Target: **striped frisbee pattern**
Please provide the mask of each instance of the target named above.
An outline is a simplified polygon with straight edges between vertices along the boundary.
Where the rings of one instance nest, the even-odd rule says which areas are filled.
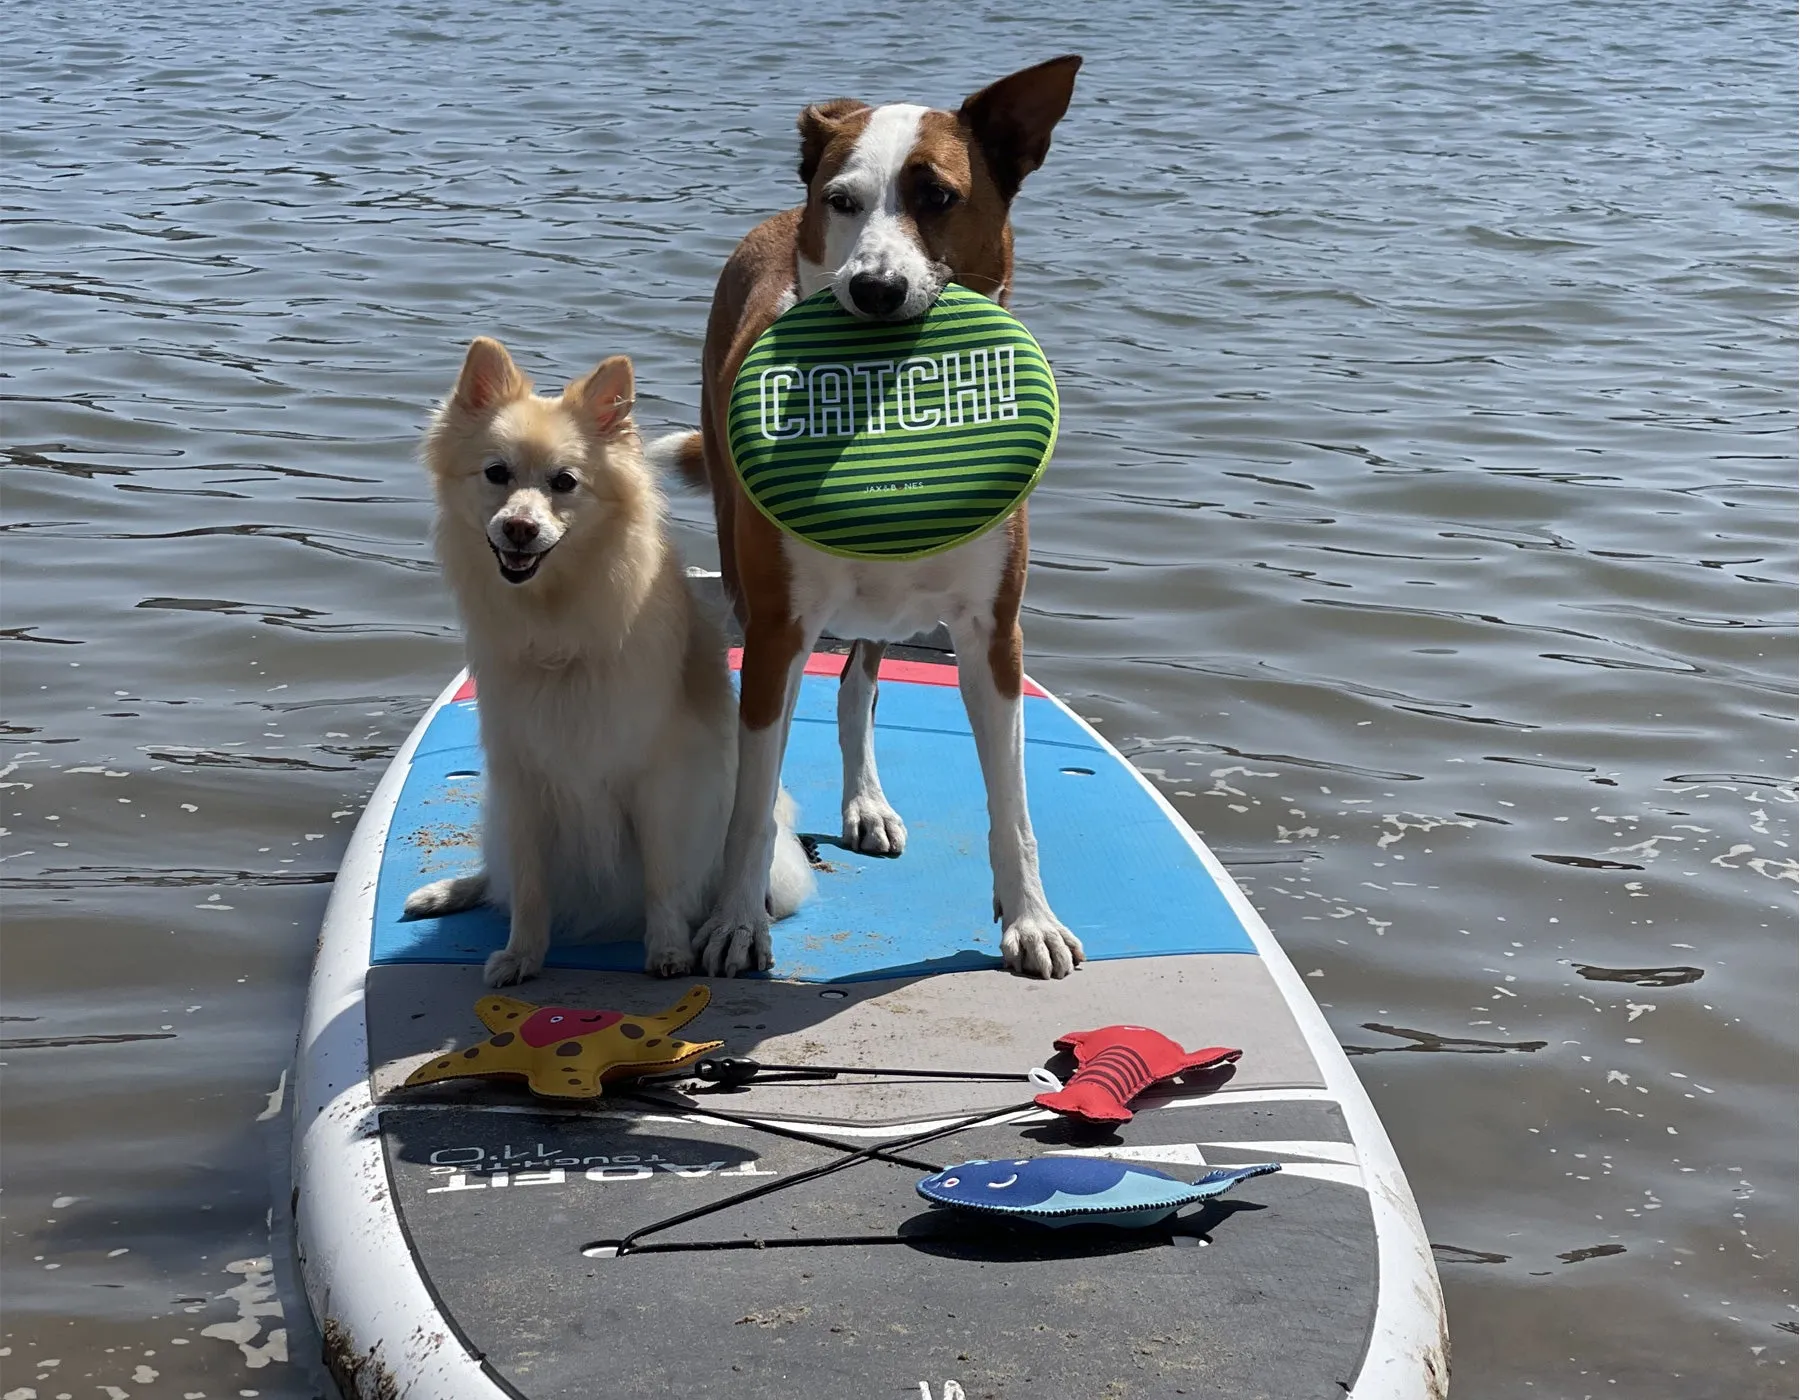
[[[824,552],[851,558],[901,560],[937,554],[984,532],[1006,517],[1037,484],[1054,447],[1059,409],[1054,378],[1041,349],[1019,321],[989,299],[952,283],[923,318],[902,324],[862,321],[847,314],[828,288],[787,311],[755,343],[736,376],[729,411],[729,439],[739,479],[753,504],[779,528]]]

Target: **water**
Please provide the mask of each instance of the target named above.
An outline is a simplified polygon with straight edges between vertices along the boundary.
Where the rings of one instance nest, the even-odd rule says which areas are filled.
[[[548,385],[622,350],[637,358],[649,428],[691,422],[710,282],[739,234],[795,197],[793,118],[802,102],[841,94],[947,102],[1015,66],[1070,49],[1089,56],[1074,108],[1021,200],[1016,306],[1060,368],[1066,435],[1035,506],[1029,664],[1155,777],[1244,882],[1353,1051],[1409,1171],[1442,1263],[1460,1397],[1785,1397],[1794,1391],[1794,17],[1776,4],[1103,5],[1021,22],[988,5],[911,5],[829,22],[788,1],[632,13],[566,5],[114,6],[29,0],[9,11],[3,333],[5,827],[4,1375],[9,1394],[302,1397],[316,1390],[293,1295],[278,1300],[283,1164],[276,1103],[327,886],[362,799],[459,652],[430,553],[416,435],[473,333],[496,333]],[[705,505],[683,501],[683,544],[706,557]]]

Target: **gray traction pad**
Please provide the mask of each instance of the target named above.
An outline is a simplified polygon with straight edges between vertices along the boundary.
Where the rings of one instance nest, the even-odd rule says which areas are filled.
[[[521,1393],[542,1400],[664,1393],[687,1398],[916,1396],[955,1380],[971,1399],[1044,1400],[1096,1396],[1341,1397],[1357,1371],[1373,1309],[1373,1234],[1366,1195],[1358,1186],[1285,1174],[1258,1178],[1156,1230],[1134,1232],[998,1224],[930,1206],[914,1193],[919,1169],[867,1162],[651,1237],[660,1242],[765,1242],[765,1246],[585,1258],[583,1243],[617,1239],[638,1227],[831,1158],[831,1150],[772,1137],[750,1128],[623,1113],[547,1116],[442,1105],[386,1109],[382,1121],[392,1177],[414,1246],[469,1344]],[[1064,1122],[976,1128],[908,1152],[935,1166],[981,1156],[1036,1154],[1077,1145],[1345,1141],[1336,1105],[1310,1102],[1165,1108],[1140,1115],[1117,1134],[1085,1135]],[[1267,1149],[1202,1147],[1208,1165],[1284,1159]],[[848,1236],[868,1243],[806,1246],[800,1239]],[[1196,1176],[1206,1167],[1165,1165],[1172,1174]]]
[[[868,1162],[655,1236],[657,1242],[765,1245],[585,1258],[580,1247],[829,1159],[833,1152],[747,1127],[698,1120],[682,1106],[802,1122],[862,1125],[865,1136],[813,1129],[857,1145],[884,1140],[870,1126],[965,1115],[1028,1100],[1030,1085],[974,1081],[792,1083],[721,1095],[677,1077],[651,1086],[676,1109],[644,1108],[618,1094],[593,1106],[548,1107],[505,1080],[395,1089],[420,1058],[483,1036],[472,1007],[483,991],[477,967],[418,965],[372,968],[367,1001],[384,1142],[398,1207],[423,1270],[469,1345],[530,1400],[588,1400],[605,1395],[918,1400],[922,1381],[936,1400],[954,1380],[972,1400],[1085,1400],[1089,1397],[1341,1397],[1359,1368],[1374,1307],[1375,1243],[1367,1196],[1356,1180],[1341,1114],[1329,1101],[1239,1102],[1244,1093],[1321,1088],[1320,1074],[1267,970],[1254,956],[1218,955],[1100,962],[1057,984],[981,972],[833,987],[756,981],[712,982],[713,1004],[679,1033],[767,1061],[1015,1071],[1050,1060],[1053,1035],[1122,1021],[1157,1026],[1185,1044],[1247,1047],[1233,1074],[1204,1076],[1138,1102],[1138,1117],[1115,1134],[1056,1120],[973,1128],[908,1153],[929,1164],[1075,1148],[1195,1145],[1208,1166],[1278,1159],[1296,1170],[1247,1182],[1219,1201],[1184,1213],[1172,1231],[1050,1230],[968,1219],[917,1198],[918,1169]],[[556,971],[515,990],[529,1001],[650,1012],[673,1004],[693,981],[658,983],[637,975]],[[1165,1160],[1145,1163],[1192,1180],[1205,1165]],[[847,1235],[868,1243],[806,1246],[792,1241]],[[1284,1143],[1284,1150],[1210,1146],[1221,1143]]]

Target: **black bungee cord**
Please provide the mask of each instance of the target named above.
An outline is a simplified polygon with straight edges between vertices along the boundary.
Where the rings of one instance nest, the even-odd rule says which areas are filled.
[[[877,1158],[915,1167],[922,1165],[934,1173],[938,1166],[908,1161],[897,1156],[896,1150],[921,1145],[977,1125],[1037,1107],[1033,1099],[976,1114],[886,1144],[854,1147],[825,1138],[735,1115],[725,1119],[765,1131],[839,1149],[845,1155],[821,1165],[737,1193],[722,1200],[685,1211],[641,1227],[616,1241],[596,1240],[582,1246],[581,1253],[590,1257],[617,1257],[650,1250],[690,1248],[763,1247],[763,1241],[753,1241],[731,1246],[710,1243],[700,1246],[637,1246],[637,1242],[645,1237],[760,1197],[838,1172],[858,1162]],[[685,1106],[636,1091],[627,1091],[631,1097],[660,1106],[689,1111]],[[885,1242],[889,1237],[871,1236],[866,1241],[859,1237],[832,1238],[809,1243]],[[709,1110],[698,1109],[700,1116],[708,1116]]]
[[[1046,1071],[1007,1072],[802,1065],[779,1065],[765,1064],[746,1057],[720,1056],[699,1060],[691,1072],[702,1080],[728,1088],[740,1087],[759,1075],[778,1075],[786,1078],[827,1079],[850,1075],[1039,1083],[1053,1091],[1063,1086]]]
[[[787,1124],[771,1122],[707,1107],[695,1108],[677,1101],[658,1097],[638,1089],[616,1091],[617,1096],[628,1097],[684,1115],[694,1114],[748,1127],[774,1135],[843,1151],[850,1150],[846,1145],[834,1139],[802,1130]],[[895,1164],[933,1172],[940,1170],[937,1165],[897,1155],[883,1147],[874,1149],[872,1156]]]

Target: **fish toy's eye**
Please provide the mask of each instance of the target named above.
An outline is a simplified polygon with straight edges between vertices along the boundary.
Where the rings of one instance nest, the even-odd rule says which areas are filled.
[[[551,1024],[557,1024],[563,1021],[564,1017],[560,1015],[555,1015],[549,1018]]]
[[[940,1184],[946,1188],[954,1188],[960,1184],[960,1179],[956,1177],[947,1177],[942,1179]]]

